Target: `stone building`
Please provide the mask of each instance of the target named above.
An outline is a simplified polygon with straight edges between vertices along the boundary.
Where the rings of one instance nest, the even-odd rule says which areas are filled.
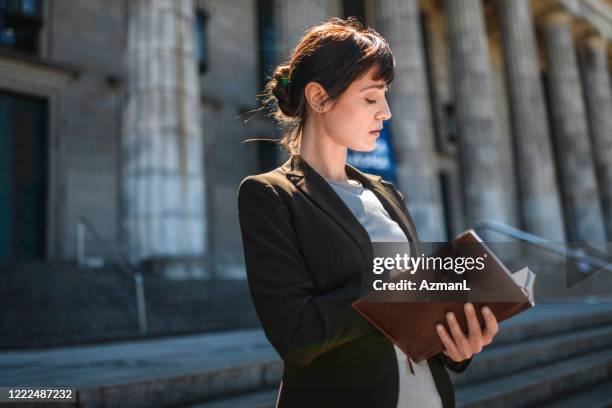
[[[204,376],[207,385],[199,388],[191,375],[183,382],[203,400],[275,387],[265,401],[274,401],[282,366],[258,328],[245,277],[236,198],[238,184],[246,175],[268,171],[286,160],[287,154],[270,143],[242,143],[248,138],[281,137],[281,130],[265,115],[252,116],[268,73],[284,59],[306,28],[332,16],[356,16],[388,38],[396,59],[396,76],[387,97],[394,117],[385,124],[395,167],[389,176],[403,193],[423,241],[442,241],[486,219],[554,241],[612,241],[612,0],[0,0],[0,341],[0,350],[77,344],[149,336],[229,330],[213,341],[194,345],[207,348],[199,357],[225,362]],[[497,352],[481,355],[465,376],[452,379],[458,387],[458,406],[524,406],[524,402],[563,398],[571,391],[578,393],[567,406],[578,406],[609,392],[612,330],[609,306],[571,304],[537,309],[540,314],[510,328],[496,342]],[[134,381],[134,387],[97,395],[160,395],[159,382],[150,382],[151,390]],[[113,360],[108,370],[139,365],[144,372],[152,369],[138,355],[123,364]],[[554,265],[537,279],[566,284]],[[172,371],[169,395],[185,394]],[[235,350],[254,356],[262,361],[237,361]],[[604,381],[605,391],[585,388]],[[610,296],[610,279],[600,288]],[[177,399],[172,407],[187,404]]]
[[[181,0],[80,1],[4,0],[0,2],[0,244],[0,261],[76,259],[79,218],[86,217],[103,241],[135,263],[162,270],[172,278],[244,278],[236,202],[237,185],[246,175],[269,170],[284,161],[287,154],[266,143],[242,143],[247,138],[281,136],[278,127],[262,114],[249,119],[270,68],[282,60],[306,28],[330,16],[357,16],[389,39],[397,64],[396,79],[388,95],[393,117],[389,124],[395,162],[395,183],[404,193],[423,240],[444,240],[483,219],[491,219],[554,241],[612,240],[612,101],[610,78],[612,2],[608,0],[343,0]],[[98,241],[86,234],[85,245],[88,255],[104,256]]]

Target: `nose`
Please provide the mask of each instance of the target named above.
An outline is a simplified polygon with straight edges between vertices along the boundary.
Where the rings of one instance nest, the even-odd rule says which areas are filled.
[[[384,109],[378,112],[377,115],[377,119],[382,120],[387,120],[391,119],[392,115],[388,104],[385,97],[385,100]]]

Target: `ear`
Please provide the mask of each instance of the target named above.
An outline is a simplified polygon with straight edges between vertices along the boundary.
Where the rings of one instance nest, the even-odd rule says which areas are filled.
[[[315,112],[323,113],[328,107],[322,105],[323,101],[327,99],[328,95],[326,91],[323,86],[316,82],[309,82],[305,87],[304,91],[304,95],[308,104]]]

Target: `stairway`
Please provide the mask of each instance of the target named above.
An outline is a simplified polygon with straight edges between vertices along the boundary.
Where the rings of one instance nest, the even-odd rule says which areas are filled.
[[[462,374],[450,373],[455,386],[457,407],[524,407],[528,406],[547,407],[612,407],[612,303],[595,304],[579,303],[552,303],[542,304],[500,325],[500,331],[491,345],[475,357],[468,369]],[[246,393],[235,392],[230,396],[191,405],[188,408],[238,408],[247,407],[268,408],[273,407],[277,389],[269,387]]]
[[[141,337],[138,324],[134,282],[132,278],[112,267],[96,269],[80,268],[73,262],[60,261],[56,262],[24,262],[0,265],[0,350],[16,350],[106,342]],[[174,335],[240,328],[256,327],[258,323],[251,303],[246,281],[210,281],[204,280],[174,281],[152,274],[144,274],[144,284],[147,309],[148,337]],[[225,302],[229,296],[233,302]]]
[[[584,305],[550,305],[558,310],[551,310],[546,321],[519,319],[507,322],[492,345],[476,357],[468,369],[462,374],[451,374],[456,385],[456,401],[458,407],[507,407],[540,406],[566,396],[584,392],[589,387],[605,381],[612,382],[612,310],[604,308],[587,312],[583,309]]]
[[[274,403],[282,371],[282,363],[259,329],[243,329],[257,326],[245,285],[238,282],[175,282],[152,276],[145,277],[151,339],[139,339],[132,280],[113,269],[86,270],[69,263],[24,264],[0,267],[0,350],[5,349],[0,366],[0,378],[14,378],[16,384],[27,385],[29,380],[50,385],[68,382],[78,387],[84,406],[112,406],[157,407],[176,406],[206,408],[271,407]],[[587,406],[600,407],[612,406],[612,303],[540,303],[534,308],[502,324],[493,344],[476,356],[468,369],[462,374],[449,373],[456,384],[457,407],[520,407],[524,406],[561,407]],[[175,349],[183,357],[167,356],[167,349]],[[163,398],[153,397],[159,389],[167,390]],[[56,345],[73,347],[60,349],[48,349]],[[31,353],[26,349],[43,347]],[[232,306],[223,300],[231,297]],[[118,339],[133,339],[125,344]],[[189,336],[183,333],[207,333]],[[79,344],[96,344],[85,348]]]

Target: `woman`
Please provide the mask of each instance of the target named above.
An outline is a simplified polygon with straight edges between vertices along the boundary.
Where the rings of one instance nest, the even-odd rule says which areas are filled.
[[[410,242],[419,254],[418,236],[401,194],[393,185],[380,177],[362,172],[346,163],[347,149],[373,151],[384,120],[392,118],[384,95],[394,77],[394,60],[387,42],[374,30],[364,28],[357,20],[333,18],[308,30],[292,53],[289,63],[277,67],[266,89],[266,103],[275,102],[277,110],[272,114],[289,128],[288,132],[280,141],[292,156],[282,165],[270,172],[246,177],[239,186],[238,205],[248,281],[255,308],[266,336],[284,360],[284,370],[276,407],[454,407],[453,387],[445,367],[457,372],[465,370],[473,355],[490,343],[497,330],[497,322],[492,313],[483,313],[488,326],[481,332],[473,307],[465,306],[470,332],[466,337],[452,316],[447,321],[450,333],[440,324],[438,332],[446,348],[442,353],[412,366],[411,372],[405,355],[351,307],[350,303],[360,296],[360,275],[372,267],[372,241],[391,241]]]

